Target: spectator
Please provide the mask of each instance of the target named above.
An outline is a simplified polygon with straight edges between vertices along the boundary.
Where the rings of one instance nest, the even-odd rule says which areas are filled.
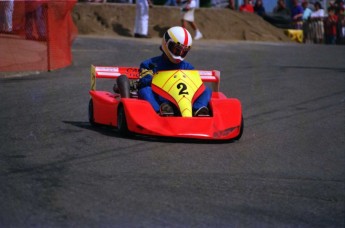
[[[182,14],[182,20],[181,18],[182,27],[185,28],[187,27],[187,23],[191,26],[195,33],[194,40],[198,40],[204,37],[198,28],[195,22],[194,13],[196,6],[196,1],[194,0],[187,0],[182,2],[182,6],[181,10]]]
[[[314,5],[314,11],[313,13],[312,11],[311,18],[318,18],[323,19],[325,15],[324,10],[322,7],[320,2],[315,2]]]
[[[341,9],[345,10],[344,1],[342,0],[338,1],[336,3],[336,15],[342,14],[340,13]]]
[[[273,12],[276,14],[286,15],[290,16],[290,11],[286,6],[284,0],[279,0],[277,1],[277,5],[274,9]]]
[[[26,38],[29,39],[36,39],[42,41],[46,40],[47,36],[46,31],[46,8],[43,1],[39,0],[34,0],[36,1],[25,1],[25,30]],[[37,33],[38,37],[35,36],[33,26],[35,26]]]
[[[0,32],[9,33],[11,33],[13,29],[13,24],[12,20],[14,7],[14,0],[6,0],[8,1],[0,2]]]
[[[308,0],[304,0],[302,3],[303,13],[302,18],[303,22],[309,21],[307,20],[310,18],[313,11],[309,8],[309,4]]]
[[[229,0],[229,5],[227,7],[231,9],[231,10],[235,10],[235,5],[234,0]]]
[[[334,0],[330,0],[329,3],[329,7],[335,7],[335,1]]]
[[[149,13],[149,7],[152,7],[153,4],[152,4],[151,0],[137,0],[136,3],[136,17],[135,22],[134,37],[139,38],[149,38],[148,33]]]
[[[344,8],[340,8],[339,10],[338,21],[337,38],[337,43],[340,44],[345,44],[345,19]]]
[[[310,17],[311,19],[312,32],[312,36],[314,40],[314,43],[319,43],[319,44],[323,43],[324,39],[324,15],[324,11],[320,3],[321,2],[315,2],[314,5],[314,13],[313,11]]]
[[[340,1],[339,4],[339,8],[344,10],[345,12],[345,8],[344,1]],[[343,13],[344,15],[344,12]]]
[[[337,8],[341,6],[342,3],[343,5],[343,0],[335,0],[333,7],[334,6]],[[337,10],[336,8],[335,10]]]
[[[304,12],[302,7],[298,2],[298,0],[292,0],[291,18],[292,20],[294,29],[302,29],[303,24],[302,20],[303,12]]]
[[[302,18],[303,22],[303,42],[305,43],[311,41],[311,32],[312,28],[311,24],[309,20],[312,13],[312,11],[309,7],[308,8],[309,4],[308,0],[304,0],[302,3],[303,10],[304,10]]]
[[[165,4],[165,6],[178,6],[178,5],[176,1],[177,0],[167,0]]]
[[[341,2],[339,6],[339,15],[345,15],[345,9],[344,2]]]
[[[262,17],[266,14],[265,12],[265,8],[264,8],[262,0],[256,0],[254,7],[254,12],[257,14]]]
[[[335,14],[335,8],[333,7],[329,7],[328,10],[328,15],[326,19],[325,20],[325,36],[326,44],[334,44],[336,43],[337,29],[338,18]]]
[[[243,4],[239,7],[239,11],[241,12],[245,12],[254,13],[254,9],[252,4],[249,3],[249,0],[243,0]]]

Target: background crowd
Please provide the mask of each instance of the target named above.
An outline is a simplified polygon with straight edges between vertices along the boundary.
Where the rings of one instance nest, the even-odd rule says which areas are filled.
[[[264,19],[277,27],[285,29],[295,29],[303,31],[303,42],[307,43],[330,44],[345,44],[345,27],[344,0],[331,0],[327,2],[326,9],[323,8],[327,1],[322,1],[322,5],[318,0],[277,0],[276,5],[272,12],[268,12],[265,7],[265,0],[209,0],[210,4],[207,6],[216,7],[224,7],[246,13],[255,13]],[[194,2],[194,0],[152,0],[154,4],[179,7],[189,2]],[[98,3],[102,2],[127,1],[125,0],[81,0],[79,1],[98,2]],[[205,1],[199,0],[198,4],[205,6]],[[193,21],[196,31],[200,32]],[[136,3],[136,0],[128,0],[132,3]],[[147,0],[137,0],[137,2],[144,1],[149,1]],[[201,32],[199,37],[202,37]]]
[[[297,0],[291,0],[291,7],[287,7],[284,0],[278,0],[277,4],[272,13],[266,13],[266,11],[262,0],[250,1],[252,0],[243,0],[243,4],[239,7],[239,11],[248,12],[257,14],[278,27],[290,29],[303,30],[303,41],[306,43],[345,44],[345,16],[344,12],[345,8],[343,0],[330,1],[328,4],[327,9],[323,9],[322,4],[318,1],[313,1],[303,0],[300,2]]]
[[[234,10],[246,13],[254,13],[260,16],[267,21],[279,28],[288,29],[295,29],[303,31],[303,41],[306,43],[345,44],[345,12],[344,0],[329,0],[325,6],[325,0],[321,3],[317,0],[277,0],[276,5],[271,12],[267,12],[264,4],[266,0],[207,0],[211,6],[219,7],[219,5]],[[203,36],[197,25],[194,16],[194,9],[204,4],[205,0],[78,0],[82,2],[100,3],[113,2],[131,3],[137,5],[134,36],[138,38],[146,38],[150,37],[148,33],[149,9],[155,5],[164,5],[170,7],[181,7],[181,24],[184,28],[188,24],[192,27],[196,35],[193,39],[201,39]],[[7,0],[0,3],[0,33],[11,33],[12,27],[13,0]],[[39,9],[26,14],[27,20],[25,21],[31,22],[30,18],[40,17],[39,7],[35,7]],[[43,31],[41,37],[44,37],[44,26],[37,26],[39,31]],[[27,29],[33,26],[28,24]],[[31,29],[28,29],[28,37]]]

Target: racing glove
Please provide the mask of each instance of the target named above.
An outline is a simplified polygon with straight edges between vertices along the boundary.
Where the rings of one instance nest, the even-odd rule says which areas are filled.
[[[145,76],[140,78],[139,81],[139,86],[140,88],[148,86],[151,86],[151,84],[153,76],[150,74],[146,74]]]
[[[150,63],[149,65],[149,69],[141,68],[140,71],[139,87],[141,88],[147,86],[151,86],[151,82],[152,82],[153,75],[157,73],[157,65],[153,63]]]

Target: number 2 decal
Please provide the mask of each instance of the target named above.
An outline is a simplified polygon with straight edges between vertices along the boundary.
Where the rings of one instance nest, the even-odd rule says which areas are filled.
[[[186,92],[187,88],[187,87],[184,83],[180,83],[178,84],[177,85],[177,89],[179,89],[180,90],[179,95],[185,95],[183,94],[188,95],[189,94],[187,90]]]

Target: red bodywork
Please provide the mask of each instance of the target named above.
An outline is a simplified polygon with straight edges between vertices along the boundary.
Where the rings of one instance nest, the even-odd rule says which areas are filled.
[[[149,102],[136,98],[121,98],[119,94],[103,91],[91,90],[90,93],[93,103],[93,108],[94,122],[97,123],[117,127],[117,112],[119,104],[123,105],[125,113],[128,129],[131,132],[145,135],[203,139],[224,140],[233,139],[240,136],[241,132],[242,118],[242,109],[240,101],[234,98],[228,98],[222,93],[218,91],[219,83],[219,73],[215,77],[216,81],[209,76],[205,77],[201,76],[202,80],[206,82],[216,82],[210,103],[210,109],[213,114],[209,117],[162,117],[156,113]],[[116,77],[114,71],[112,76],[106,76],[104,72],[102,77],[100,71],[95,67],[94,77],[99,78],[107,78]],[[217,71],[199,71],[202,72],[214,72],[211,74],[217,74]],[[138,76],[133,74],[133,78],[129,76],[131,80]],[[102,66],[102,70],[106,69]],[[118,71],[122,74],[124,72]]]

